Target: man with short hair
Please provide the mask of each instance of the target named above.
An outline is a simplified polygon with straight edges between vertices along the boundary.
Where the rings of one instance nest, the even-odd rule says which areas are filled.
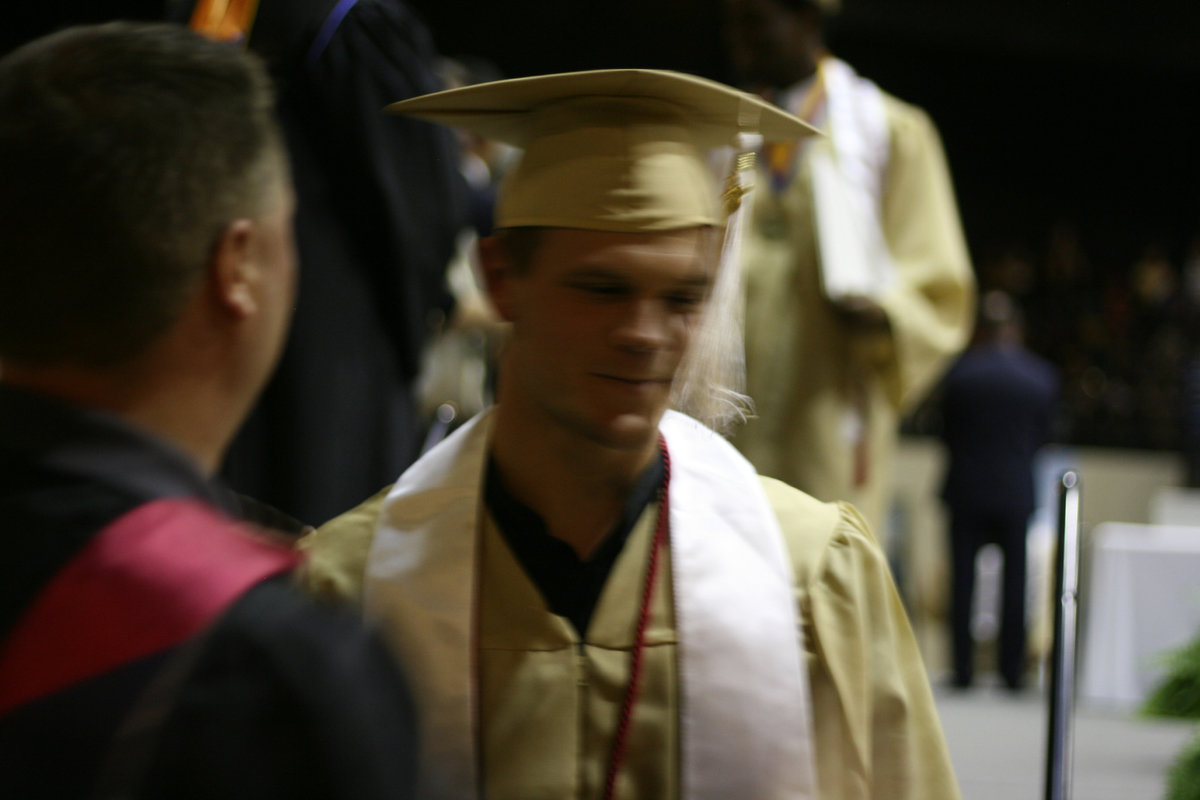
[[[174,26],[116,23],[66,30],[28,44],[0,60],[0,247],[0,497],[4,555],[0,562],[0,796],[21,798],[126,797],[389,798],[409,796],[415,768],[410,698],[382,644],[352,620],[314,605],[289,583],[297,557],[262,530],[236,520],[237,503],[210,478],[236,428],[277,360],[294,301],[293,196],[268,80],[258,60]]]
[[[948,458],[941,495],[949,512],[949,540],[953,601],[949,612],[955,686],[966,689],[973,683],[975,646],[971,630],[977,557],[984,544],[997,543],[1003,554],[1002,610],[995,660],[1006,688],[1016,691],[1023,687],[1026,669],[1026,594],[1028,526],[1036,504],[1035,462],[1038,452],[1051,438],[1060,380],[1054,365],[1025,348],[1020,311],[1008,294],[993,290],[982,296],[975,340],[946,374],[941,398],[942,434]]]
[[[316,591],[364,604],[406,658],[419,700],[427,765],[419,795],[440,798],[953,798],[958,794],[920,658],[881,552],[863,521],[850,506],[822,504],[776,481],[761,479],[728,443],[698,419],[721,428],[746,411],[739,387],[737,232],[745,206],[746,159],[737,158],[720,203],[707,161],[711,148],[804,136],[808,127],[756,98],[692,76],[648,70],[606,70],[494,82],[407,100],[392,109],[468,129],[525,150],[498,194],[496,237],[483,242],[481,255],[490,298],[512,331],[499,368],[497,404],[429,452],[385,491],[307,538],[309,585]]]
[[[839,10],[840,0],[724,0],[731,63],[744,86],[820,128],[822,138],[768,147],[760,164],[760,188],[745,239],[747,391],[755,402],[757,416],[738,432],[734,442],[758,470],[826,501],[845,500],[858,507],[876,530],[885,531],[892,493],[892,468],[901,416],[923,398],[970,335],[975,283],[943,151],[935,126],[924,111],[887,94],[829,51],[824,37],[826,21]]]

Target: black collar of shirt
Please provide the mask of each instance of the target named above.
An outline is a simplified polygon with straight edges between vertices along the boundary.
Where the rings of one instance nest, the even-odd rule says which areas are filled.
[[[581,559],[569,545],[549,534],[541,517],[514,497],[506,488],[494,461],[489,459],[485,480],[485,502],[505,541],[542,595],[552,613],[567,618],[581,636],[585,634],[605,583],[630,533],[645,509],[655,497],[665,477],[665,464],[661,453],[639,477],[629,494],[618,522],[612,531],[587,560]]]

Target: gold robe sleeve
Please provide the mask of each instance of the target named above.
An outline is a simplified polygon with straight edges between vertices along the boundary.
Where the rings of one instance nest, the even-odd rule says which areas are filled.
[[[972,326],[974,303],[974,277],[961,228],[952,184],[939,135],[931,120],[923,110],[885,95],[886,111],[892,140],[884,188],[882,215],[885,240],[901,280],[878,299],[889,319],[891,354],[883,350],[878,361],[890,403],[901,412],[922,398],[940,375],[948,359],[964,347]]]
[[[860,515],[849,504],[824,504],[782,483],[763,477],[764,488],[777,515],[794,564],[810,681],[815,755],[820,798],[834,800],[961,800],[923,662],[883,553]]]
[[[313,595],[332,602],[357,606],[362,604],[367,559],[372,545],[381,508],[392,486],[388,486],[355,508],[327,522],[315,531],[301,538],[297,546],[307,559],[298,574],[302,586]]]

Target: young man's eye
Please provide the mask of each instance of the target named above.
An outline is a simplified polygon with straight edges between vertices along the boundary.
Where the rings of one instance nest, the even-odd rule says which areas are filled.
[[[697,308],[703,303],[704,298],[702,294],[698,293],[677,293],[666,296],[667,301],[672,308],[685,311]]]

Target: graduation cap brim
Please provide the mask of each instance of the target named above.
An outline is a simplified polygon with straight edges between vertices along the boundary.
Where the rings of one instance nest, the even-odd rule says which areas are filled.
[[[523,148],[532,132],[531,117],[541,108],[568,99],[599,98],[656,100],[676,107],[685,120],[696,143],[707,148],[730,145],[737,132],[759,133],[765,141],[795,140],[818,132],[811,126],[759,98],[720,83],[684,73],[658,70],[615,69],[556,74],[512,79],[452,89],[401,101],[385,107],[388,112],[409,115],[463,129]]]

